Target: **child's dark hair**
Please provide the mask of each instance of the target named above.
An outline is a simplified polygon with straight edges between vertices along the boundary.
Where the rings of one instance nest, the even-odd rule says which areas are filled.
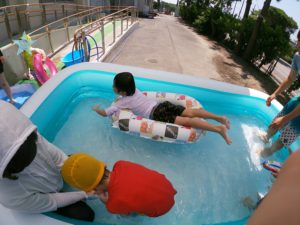
[[[125,92],[127,96],[132,96],[135,92],[136,87],[135,84],[134,78],[132,74],[128,72],[121,72],[123,73],[118,73],[114,78],[114,86],[118,91],[119,92]]]
[[[36,155],[37,151],[37,147],[36,143],[37,139],[37,135],[35,131],[28,136],[26,140],[20,147],[16,153],[10,161],[6,167],[6,168],[3,174],[3,178],[5,178],[13,180],[17,180],[18,178],[15,174],[19,173],[24,170],[27,166],[29,166],[34,159]]]
[[[105,184],[108,178],[109,178],[110,172],[109,170],[105,168],[105,171],[103,176],[100,182],[98,183],[101,185]]]

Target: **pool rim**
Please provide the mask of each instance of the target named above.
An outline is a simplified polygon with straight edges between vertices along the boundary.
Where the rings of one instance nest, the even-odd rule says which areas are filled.
[[[130,72],[136,77],[151,79],[157,81],[161,81],[178,84],[189,85],[187,86],[198,87],[213,90],[227,93],[236,94],[253,97],[265,100],[267,99],[269,95],[261,91],[224,82],[220,81],[212,80],[205,78],[197,77],[189,75],[170,72],[148,69],[136,67],[119,65],[115,64],[94,62],[86,62],[84,63],[76,64],[66,68],[64,70],[60,71],[40,88],[37,92],[33,94],[29,100],[22,106],[20,110],[28,117],[30,118],[52,91],[66,79],[70,76],[76,72],[84,70],[96,70],[106,72],[116,73],[123,72]],[[279,112],[283,107],[277,100],[273,100],[272,104]]]

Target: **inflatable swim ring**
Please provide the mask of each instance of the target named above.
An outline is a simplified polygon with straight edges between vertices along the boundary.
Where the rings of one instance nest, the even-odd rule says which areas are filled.
[[[187,143],[191,143],[196,141],[205,133],[203,130],[186,127],[174,124],[155,121],[150,119],[144,118],[138,115],[134,115],[132,111],[123,109],[119,111],[112,115],[112,124],[114,128],[118,128],[123,131],[145,138],[166,142]],[[197,100],[189,96],[178,94],[173,93],[157,92],[143,92],[143,94],[149,98],[155,99],[159,103],[166,101],[170,102],[177,105],[181,105],[187,108],[199,109],[203,107]]]
[[[282,164],[276,161],[267,160],[262,163],[262,164],[264,168],[274,173],[278,172],[282,167]]]
[[[47,57],[44,63],[42,60],[42,55],[40,54],[35,54],[34,57],[34,66],[36,74],[36,76],[38,80],[41,84],[43,84],[51,77],[55,75],[57,73],[57,69],[54,63]],[[50,77],[48,76],[44,68],[44,64],[45,65],[49,68],[50,73]]]

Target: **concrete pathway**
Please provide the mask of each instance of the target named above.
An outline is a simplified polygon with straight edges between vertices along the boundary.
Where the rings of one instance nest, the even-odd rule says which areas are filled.
[[[180,73],[232,83],[261,90],[267,92],[273,91],[275,87],[272,81],[267,78],[262,78],[260,72],[254,69],[242,60],[229,52],[221,46],[204,36],[198,34],[191,28],[182,23],[179,19],[172,16],[160,15],[154,19],[142,19],[138,27],[128,38],[105,59],[105,62],[155,69],[160,70]]]
[[[130,36],[125,44],[120,49],[116,49],[106,61],[121,64],[131,65],[161,70],[176,72],[193,75],[205,74],[206,77],[217,79],[219,78],[215,65],[211,64],[213,50],[207,47],[202,38],[201,38],[187,27],[178,22],[174,17],[162,15],[152,20],[149,19],[141,20],[138,29]]]

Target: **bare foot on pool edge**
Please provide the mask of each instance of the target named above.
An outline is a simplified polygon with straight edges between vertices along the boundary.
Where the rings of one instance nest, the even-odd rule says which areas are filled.
[[[219,131],[218,132],[224,139],[229,146],[232,142],[232,141],[228,135],[227,133],[227,129],[225,125],[221,125],[219,126],[218,127]]]
[[[225,116],[221,116],[220,119],[218,119],[216,120],[226,126],[227,129],[230,129],[230,122]]]
[[[17,103],[12,99],[10,99],[9,102],[10,104],[15,105]]]

